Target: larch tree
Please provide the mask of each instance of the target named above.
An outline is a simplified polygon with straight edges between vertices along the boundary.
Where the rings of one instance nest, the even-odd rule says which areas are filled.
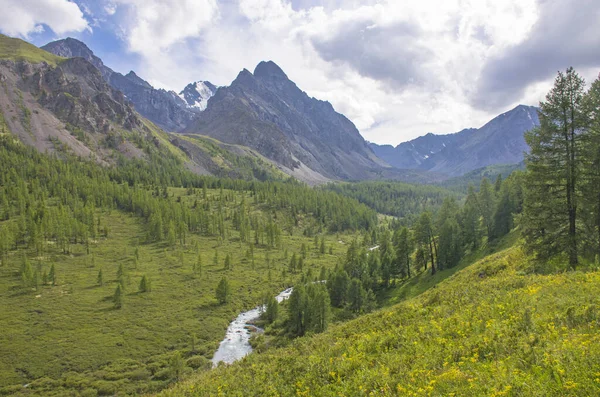
[[[581,134],[586,124],[582,106],[584,94],[584,80],[570,67],[565,73],[559,72],[553,87],[539,107],[540,126],[526,133],[525,138],[531,152],[525,156],[528,171],[526,179],[526,191],[522,226],[527,248],[535,253],[541,260],[562,252],[567,254],[570,269],[575,269],[578,264],[578,231],[577,212],[580,200],[579,193],[581,160]]]

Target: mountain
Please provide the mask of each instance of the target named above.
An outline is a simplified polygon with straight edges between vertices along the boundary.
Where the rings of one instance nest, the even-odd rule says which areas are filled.
[[[191,106],[187,102],[174,92],[154,88],[147,82],[138,76],[132,71],[125,75],[114,71],[108,67],[81,41],[71,38],[66,38],[46,44],[41,48],[56,55],[67,58],[78,57],[84,58],[98,69],[106,82],[116,89],[122,92],[131,101],[138,112],[145,117],[167,131],[179,131],[186,127],[197,115],[201,109],[197,107]]]
[[[41,152],[58,153],[68,152],[86,158],[92,158],[102,165],[116,164],[123,157],[145,160],[157,167],[165,166],[161,162],[165,161],[198,174],[249,180],[287,179],[287,175],[280,171],[274,163],[249,148],[225,144],[206,137],[173,135],[162,131],[138,113],[132,104],[124,94],[105,81],[108,72],[112,81],[120,80],[123,85],[128,84],[143,87],[148,84],[132,71],[124,76],[103,68],[100,60],[91,56],[89,52],[73,52],[77,47],[57,47],[63,55],[83,54],[87,56],[65,58],[52,54],[21,40],[0,35],[0,135],[9,134]],[[176,93],[172,94],[178,101],[184,102]]]
[[[466,129],[454,134],[442,135],[429,134],[401,144],[394,148],[389,145],[370,144],[373,151],[381,158],[390,164],[398,168],[418,169],[442,173],[452,176],[459,176],[476,169],[495,164],[515,164],[523,161],[523,155],[528,149],[524,139],[524,132],[538,125],[539,121],[536,107],[520,105],[515,108],[498,116],[479,129]]]
[[[110,150],[135,151],[122,141],[123,133],[147,134],[142,120],[121,92],[116,90],[106,83],[100,70],[83,58],[64,58],[55,56],[21,40],[0,36],[0,80],[4,89],[0,90],[0,111],[3,127],[25,143],[35,147],[41,151],[55,151],[57,145],[66,147],[74,153],[86,157],[93,156],[103,163]]]
[[[385,164],[376,157],[351,121],[341,114],[336,112],[330,103],[310,97],[298,88],[273,61],[259,63],[253,74],[244,68],[230,86],[219,88],[209,102],[206,110],[199,115],[197,120],[185,129],[184,133],[196,133],[210,136],[227,143],[243,145],[255,149],[264,156],[277,162],[290,174],[304,180],[323,181],[331,179],[370,179],[384,168]]]
[[[177,95],[186,102],[187,106],[192,108],[196,108],[202,111],[206,109],[208,101],[212,96],[216,93],[217,87],[211,83],[207,81],[200,81],[189,84]]]

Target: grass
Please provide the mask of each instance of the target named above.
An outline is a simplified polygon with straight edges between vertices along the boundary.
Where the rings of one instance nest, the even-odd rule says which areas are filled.
[[[489,396],[512,395],[543,396],[591,396],[600,394],[600,272],[573,272],[547,275],[529,274],[528,259],[517,244],[500,252],[485,257],[473,265],[458,271],[427,291],[394,306],[330,328],[325,334],[297,339],[291,346],[251,355],[240,362],[201,374],[160,394],[164,397],[175,396],[278,396],[282,395],[317,396],[363,395],[404,396]]]
[[[64,58],[56,56],[20,39],[10,37],[0,34],[0,59],[7,59],[15,61],[25,61],[33,63],[38,63],[45,62],[51,65],[55,66],[61,62]]]
[[[89,256],[84,245],[74,245],[69,255],[62,254],[50,243],[39,258],[32,250],[11,251],[7,261],[0,266],[0,324],[4,325],[0,339],[0,394],[20,395],[111,394],[127,395],[157,391],[172,382],[171,359],[179,351],[185,360],[190,360],[183,373],[185,377],[194,371],[191,366],[205,367],[224,335],[229,321],[241,311],[255,306],[266,293],[275,294],[298,280],[302,275],[288,273],[284,253],[300,252],[301,245],[306,244],[309,253],[304,268],[318,274],[322,265],[331,268],[345,252],[335,236],[326,236],[327,245],[336,244],[333,255],[318,255],[312,247],[314,239],[302,236],[297,228],[292,236],[284,232],[281,249],[254,248],[254,265],[247,255],[247,244],[240,242],[236,231],[231,230],[231,220],[226,220],[229,238],[223,241],[212,237],[189,236],[185,246],[168,247],[163,243],[145,243],[146,228],[139,218],[116,211],[97,211],[101,224],[109,227],[108,237],[100,237],[91,244]],[[57,286],[41,286],[38,291],[22,289],[18,270],[25,252],[34,269],[39,266],[42,274],[54,263],[58,277]],[[122,309],[114,309],[112,299],[117,283],[116,275],[119,265],[123,265],[127,273],[125,294]],[[219,306],[215,297],[215,287],[223,276],[228,277],[232,292],[232,302]],[[188,196],[185,189],[169,189],[172,198],[190,206],[197,196]],[[138,285],[144,274],[152,281],[152,292],[139,294]],[[201,275],[193,272],[193,265],[197,260],[199,252],[202,256],[203,268]],[[222,263],[229,253],[234,269],[226,271]],[[103,272],[104,286],[96,283],[100,268]],[[208,190],[209,199],[218,197],[219,191]],[[214,253],[218,249],[219,263],[213,264]],[[139,260],[135,261],[135,247],[139,247]],[[271,264],[267,267],[265,259],[268,254]],[[225,190],[225,194],[240,194]]]
[[[430,267],[426,271],[422,271],[408,280],[398,284],[393,288],[385,289],[381,290],[377,300],[384,306],[391,306],[407,299],[415,297],[434,287],[441,282],[452,276],[456,273],[489,255],[502,250],[508,248],[517,243],[519,231],[514,229],[511,233],[494,243],[487,243],[478,250],[468,253],[456,266],[446,269],[438,270],[435,275],[431,276]]]

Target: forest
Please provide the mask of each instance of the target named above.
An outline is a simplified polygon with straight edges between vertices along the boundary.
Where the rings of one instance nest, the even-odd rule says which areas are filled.
[[[524,167],[488,180],[484,170],[440,187],[381,181],[330,184],[314,189],[294,180],[272,179],[265,175],[236,179],[197,175],[186,169],[182,160],[169,151],[138,141],[147,156],[142,159],[118,157],[114,166],[103,166],[65,151],[44,155],[4,133],[0,135],[0,275],[3,332],[0,342],[0,395],[201,395],[593,395],[599,390],[598,269],[600,254],[600,79],[589,87],[573,69],[559,73],[539,112],[541,126],[525,133],[530,148]],[[265,309],[256,325],[265,329],[251,340],[255,352],[237,363],[212,368],[211,358],[231,318],[259,304]],[[273,297],[282,289],[294,286],[289,300],[279,303]]]
[[[333,311],[371,312],[367,297],[374,292],[380,309],[345,322],[334,323],[323,335],[299,338],[278,348],[269,348],[238,363],[195,376],[160,395],[376,395],[596,395],[600,389],[598,377],[599,356],[598,269],[600,242],[600,184],[598,178],[600,166],[600,79],[593,82],[587,91],[584,80],[571,68],[556,77],[554,86],[539,107],[540,126],[525,133],[530,152],[526,155],[525,171],[514,171],[506,178],[482,179],[477,189],[471,184],[463,198],[451,194],[436,196],[434,189],[375,182],[326,187],[355,198],[373,208],[392,215],[348,246],[345,258],[328,275],[326,286]],[[318,289],[307,283],[286,305],[288,335],[320,332],[305,316],[320,318],[309,307]],[[261,343],[272,334],[276,341],[284,332],[268,327]],[[394,207],[395,202],[411,201],[408,197],[418,198],[414,205]]]

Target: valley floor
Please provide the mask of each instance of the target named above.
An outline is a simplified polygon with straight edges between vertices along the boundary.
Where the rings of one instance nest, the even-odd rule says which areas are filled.
[[[462,270],[422,294],[391,307],[330,328],[326,333],[311,337],[300,338],[287,348],[269,350],[262,354],[254,354],[228,367],[220,367],[162,393],[161,396],[289,396],[294,395],[317,396],[401,395],[416,396],[490,396],[513,395],[540,396],[595,396],[600,394],[600,272],[575,272],[547,275],[534,274],[519,244],[491,255]]]

